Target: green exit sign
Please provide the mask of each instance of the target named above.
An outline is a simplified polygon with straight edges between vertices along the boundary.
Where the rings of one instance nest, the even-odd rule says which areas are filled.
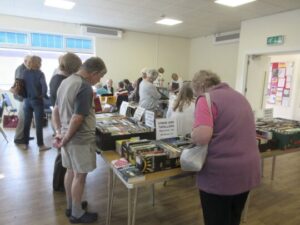
[[[277,35],[279,36],[275,36],[267,37],[267,45],[280,45],[284,43],[284,36],[282,35]]]

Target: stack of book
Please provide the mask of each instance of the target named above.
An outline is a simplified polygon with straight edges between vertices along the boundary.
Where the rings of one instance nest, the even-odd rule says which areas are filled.
[[[119,158],[121,159],[113,160],[111,163],[119,172],[124,179],[126,181],[129,183],[133,183],[145,180],[145,176],[136,166],[132,165],[124,158]]]

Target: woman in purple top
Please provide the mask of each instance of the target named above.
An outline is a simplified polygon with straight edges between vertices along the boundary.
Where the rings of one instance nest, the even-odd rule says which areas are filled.
[[[208,155],[204,166],[201,171],[197,173],[197,185],[200,191],[200,195],[205,225],[236,225],[240,224],[241,214],[245,204],[249,191],[260,184],[260,156],[256,141],[255,123],[253,113],[249,103],[244,96],[231,88],[225,83],[221,83],[220,78],[214,73],[207,71],[199,71],[195,75],[192,81],[194,92],[199,98],[196,104],[194,127],[191,135],[192,141],[196,144],[208,144]],[[209,93],[211,98],[212,118],[209,112],[206,100],[203,96],[205,92]]]

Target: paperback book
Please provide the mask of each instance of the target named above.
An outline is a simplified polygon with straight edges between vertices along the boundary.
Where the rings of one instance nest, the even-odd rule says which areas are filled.
[[[130,166],[120,169],[119,170],[122,176],[127,182],[132,183],[141,181],[145,180],[145,176],[139,169],[134,166],[130,165],[132,166]]]

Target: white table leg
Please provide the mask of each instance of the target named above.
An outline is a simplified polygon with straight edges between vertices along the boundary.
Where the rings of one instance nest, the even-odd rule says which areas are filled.
[[[133,203],[133,207],[132,211],[133,209],[132,216],[132,225],[135,225],[135,221],[136,211],[137,200],[137,196],[138,188],[135,188],[134,191],[134,198]]]
[[[264,159],[265,158],[261,159],[261,177],[263,177],[264,169]]]
[[[131,193],[131,189],[128,189],[128,220],[127,224],[130,225],[131,225],[131,220],[132,212],[132,208]]]
[[[109,173],[108,190],[108,203],[107,212],[106,225],[110,225],[111,219],[111,215],[113,202],[113,198],[115,182],[115,177],[113,173],[112,169],[109,169]]]
[[[151,185],[152,199],[152,205],[154,208],[155,204],[155,185],[153,184]]]
[[[276,156],[273,156],[272,161],[272,169],[271,176],[271,180],[274,180],[275,171],[276,161]]]

